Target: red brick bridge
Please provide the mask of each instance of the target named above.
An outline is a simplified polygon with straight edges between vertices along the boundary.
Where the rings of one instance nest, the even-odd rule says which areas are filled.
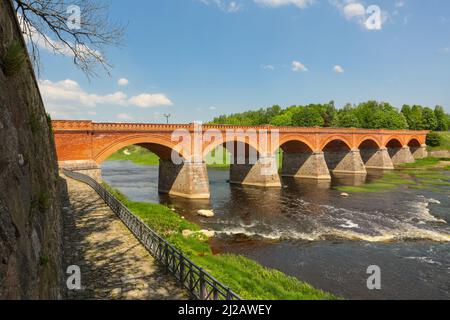
[[[362,175],[367,174],[366,169],[393,169],[396,164],[409,163],[426,156],[426,136],[429,131],[404,131],[353,129],[282,127],[262,126],[255,127],[208,125],[200,126],[195,124],[179,125],[109,123],[95,123],[91,121],[53,121],[55,140],[60,167],[84,172],[100,179],[101,173],[99,165],[118,150],[131,145],[139,145],[151,151],[160,157],[159,176],[159,192],[189,198],[209,198],[209,184],[205,157],[222,145],[231,152],[233,161],[230,171],[230,183],[267,187],[281,187],[281,181],[277,170],[268,170],[276,167],[276,154],[280,147],[283,151],[282,175],[302,178],[319,179],[331,179],[331,173]],[[252,155],[256,155],[256,161],[250,161]],[[174,154],[180,161],[174,161]]]

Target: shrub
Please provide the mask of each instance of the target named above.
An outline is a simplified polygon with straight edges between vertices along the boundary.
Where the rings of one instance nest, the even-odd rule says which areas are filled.
[[[0,58],[0,65],[3,71],[6,76],[11,76],[19,72],[25,62],[26,55],[19,41],[13,41],[9,46],[4,54]]]
[[[435,147],[436,147],[440,146],[442,142],[442,138],[441,137],[438,133],[433,132],[429,134],[428,134],[426,142],[428,146]]]

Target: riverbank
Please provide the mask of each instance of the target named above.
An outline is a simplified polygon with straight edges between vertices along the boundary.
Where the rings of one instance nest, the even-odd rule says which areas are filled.
[[[418,160],[414,163],[400,165],[397,170],[384,173],[381,178],[369,182],[359,186],[342,186],[336,187],[336,190],[349,193],[364,193],[383,192],[398,188],[422,189],[439,192],[443,190],[436,187],[450,187],[450,176],[443,174],[443,171],[450,171],[450,159],[430,157]]]
[[[161,205],[131,201],[121,193],[105,184],[106,188],[116,196],[119,200],[148,225],[191,258],[196,263],[205,269],[220,281],[231,287],[232,290],[245,299],[251,300],[255,299],[260,300],[320,300],[339,299],[336,296],[316,289],[309,285],[300,281],[294,277],[290,277],[276,270],[266,268],[254,261],[239,255],[229,254],[214,255],[207,239],[203,236],[194,235],[187,237],[183,236],[183,231],[187,230],[194,231],[200,231],[200,226],[187,221],[169,208]]]

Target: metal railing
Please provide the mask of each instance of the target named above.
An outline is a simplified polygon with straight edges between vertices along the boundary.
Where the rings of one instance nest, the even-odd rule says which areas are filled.
[[[204,300],[241,300],[241,298],[231,290],[194,263],[179,250],[173,246],[160,236],[148,226],[138,217],[132,213],[108,191],[96,181],[90,177],[80,173],[62,169],[63,174],[68,177],[84,183],[94,189],[105,202],[128,228],[157,261],[161,263],[167,272],[173,274],[179,282],[195,299]]]

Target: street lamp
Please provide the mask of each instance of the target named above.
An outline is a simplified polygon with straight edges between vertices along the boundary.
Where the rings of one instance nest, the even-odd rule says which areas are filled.
[[[163,116],[166,118],[167,122],[167,124],[169,124],[169,120],[171,116],[171,114],[164,114]]]

